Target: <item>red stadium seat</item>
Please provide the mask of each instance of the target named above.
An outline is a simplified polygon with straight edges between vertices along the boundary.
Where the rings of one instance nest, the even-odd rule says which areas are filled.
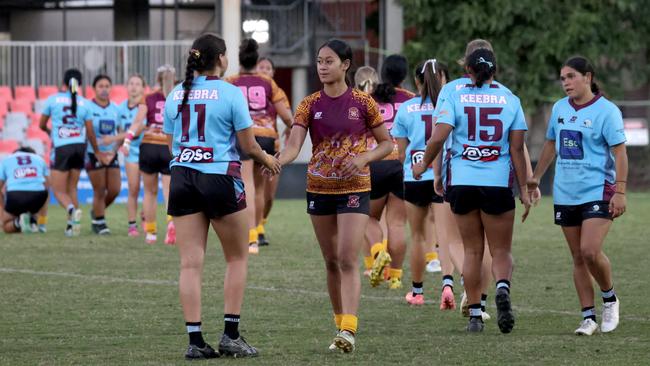
[[[111,88],[110,96],[110,100],[117,104],[121,104],[124,100],[128,99],[128,92],[126,86],[117,84],[119,85],[113,85]]]
[[[36,98],[36,94],[34,88],[31,86],[25,85],[23,86],[16,86],[14,91],[16,101],[27,101],[31,103],[35,102]]]
[[[26,133],[26,137],[29,139],[38,139],[44,142],[45,145],[49,144],[50,137],[49,136],[46,132],[42,130],[36,125],[32,125],[27,129]]]
[[[38,113],[33,113],[31,117],[31,122],[30,126],[34,126],[38,127],[40,123],[40,119],[42,115]]]
[[[12,89],[8,86],[0,86],[0,100],[4,100],[8,102],[9,101],[13,100],[13,96],[11,90]]]
[[[95,97],[94,88],[93,90],[92,86],[87,86],[84,88],[84,92],[83,95],[86,99],[91,100]]]
[[[48,98],[50,96],[57,93],[59,91],[58,90],[57,86],[51,85],[42,85],[38,87],[38,99],[42,99],[44,100]]]
[[[0,119],[3,119],[4,117],[8,112],[8,105],[9,101],[4,99],[0,97]]]
[[[10,154],[20,147],[19,143],[15,140],[0,140],[0,154]]]
[[[28,116],[31,116],[33,113],[32,106],[32,102],[17,99],[10,103],[10,108],[12,112],[20,112],[24,113]]]

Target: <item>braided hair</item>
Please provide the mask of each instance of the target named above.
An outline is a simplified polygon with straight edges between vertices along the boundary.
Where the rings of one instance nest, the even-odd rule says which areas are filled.
[[[81,72],[77,69],[69,69],[65,71],[63,83],[68,87],[68,89],[71,93],[71,104],[70,108],[73,116],[76,116],[77,108],[77,97],[79,89],[82,84],[82,76]]]
[[[182,84],[184,91],[182,102],[177,114],[177,117],[186,106],[193,83],[195,72],[202,72],[214,69],[218,64],[220,65],[219,57],[226,54],[226,46],[223,39],[211,33],[206,33],[197,38],[193,43],[188,56],[187,61],[185,78]]]

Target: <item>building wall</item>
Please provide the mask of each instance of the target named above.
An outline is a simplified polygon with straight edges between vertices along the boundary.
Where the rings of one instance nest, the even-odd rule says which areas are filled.
[[[12,11],[10,17],[10,28],[11,40],[18,41],[64,41],[63,10],[29,10],[27,11]],[[113,41],[113,11],[109,9],[93,9],[91,10],[66,10],[67,28],[64,38],[69,41]]]

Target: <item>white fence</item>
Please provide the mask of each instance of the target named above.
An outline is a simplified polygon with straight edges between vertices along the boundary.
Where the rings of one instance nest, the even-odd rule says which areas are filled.
[[[115,42],[0,42],[0,85],[30,85],[34,86],[45,85],[59,85],[62,81],[63,72],[69,68],[75,67],[81,71],[87,85],[97,74],[106,74],[113,78],[114,83],[125,83],[131,73],[141,73],[149,84],[154,83],[156,68],[163,64],[171,64],[177,69],[177,77],[184,75],[184,66],[191,41],[137,41]]]

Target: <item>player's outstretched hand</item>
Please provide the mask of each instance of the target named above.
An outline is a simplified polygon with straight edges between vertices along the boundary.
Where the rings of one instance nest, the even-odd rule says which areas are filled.
[[[524,206],[525,210],[522,216],[522,222],[525,222],[530,212],[531,204],[531,196],[526,190],[526,185],[524,185],[520,187],[520,200],[521,202]]]
[[[613,219],[614,218],[618,217],[624,214],[626,210],[626,198],[623,193],[617,192],[611,199],[609,205],[609,212]]]
[[[277,157],[272,156],[266,153],[266,157],[264,165],[264,171],[265,175],[269,176],[273,176],[279,174],[281,171],[281,166],[280,162]]]

